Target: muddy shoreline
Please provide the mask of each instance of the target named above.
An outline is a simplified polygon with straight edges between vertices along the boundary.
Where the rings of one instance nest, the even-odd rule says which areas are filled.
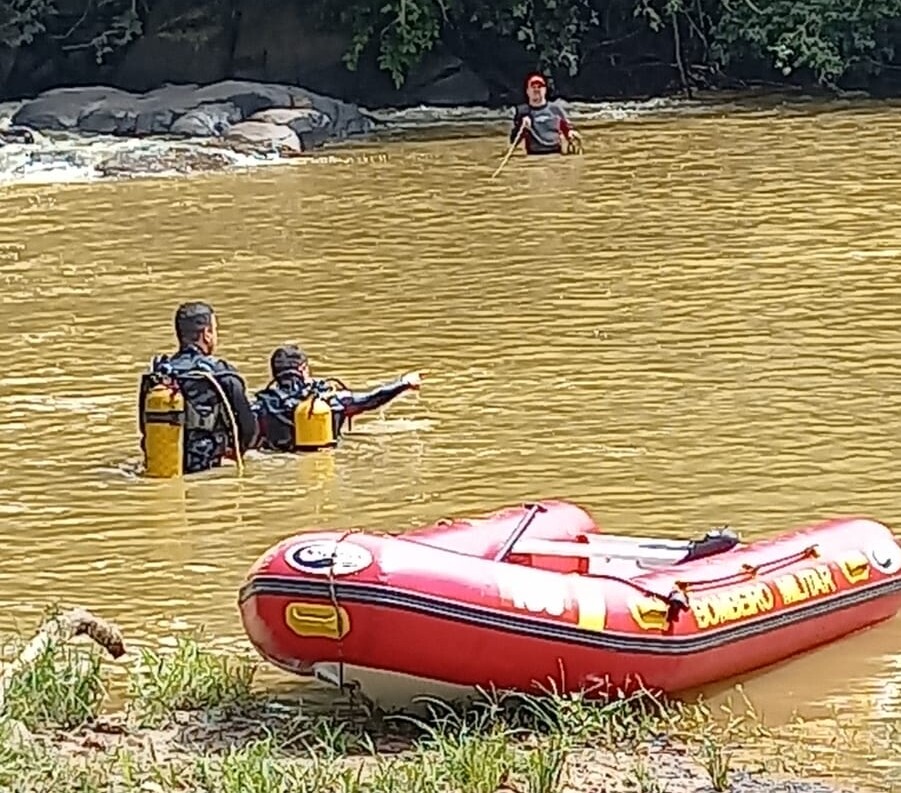
[[[873,787],[839,780],[789,735],[779,740],[748,705],[714,713],[703,704],[665,700],[645,692],[601,701],[575,696],[487,693],[466,708],[433,701],[420,704],[415,715],[381,714],[352,691],[334,693],[325,701],[299,679],[288,695],[276,695],[257,679],[262,664],[249,647],[216,651],[201,633],[177,635],[174,646],[134,650],[115,626],[81,608],[62,613],[54,606],[29,642],[8,638],[0,674],[0,788],[30,793],[56,788],[62,779],[83,793],[114,790],[165,793],[187,790],[241,793],[252,790],[280,793],[360,793],[466,791],[470,793],[606,793],[677,791],[755,793],[863,793]],[[124,701],[110,708],[112,687],[124,689]]]
[[[384,785],[409,785],[410,793],[464,790],[450,786],[454,782],[485,793],[626,793],[657,791],[703,793],[869,793],[875,789],[854,783],[803,777],[796,774],[728,768],[719,777],[709,758],[695,747],[662,736],[621,750],[580,746],[568,748],[557,766],[537,769],[538,754],[553,754],[557,748],[534,736],[503,740],[488,733],[477,746],[475,739],[449,735],[427,743],[388,733],[366,739],[349,730],[343,742],[331,743],[330,732],[341,734],[340,722],[316,721],[301,738],[284,732],[297,705],[285,701],[268,712],[221,714],[181,711],[173,712],[166,726],[154,729],[135,727],[124,713],[112,714],[75,729],[25,734],[10,729],[3,738],[7,747],[18,753],[0,764],[0,781],[7,773],[28,774],[24,764],[38,762],[45,770],[90,779],[97,790],[120,784],[124,790],[152,790],[157,793],[188,789],[257,790],[263,779],[271,791],[316,791],[320,793],[378,793],[399,788]],[[453,754],[462,748],[476,756],[484,752],[484,766],[469,772],[454,767]],[[446,782],[431,776],[428,769],[443,762],[448,766]],[[25,793],[41,789],[37,786],[18,788]],[[239,781],[239,787],[230,787],[229,780]],[[189,781],[198,786],[184,788]]]

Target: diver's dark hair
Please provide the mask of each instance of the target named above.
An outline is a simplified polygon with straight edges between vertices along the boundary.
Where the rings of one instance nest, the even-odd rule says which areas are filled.
[[[278,347],[274,350],[270,358],[270,369],[272,378],[277,378],[282,374],[299,371],[302,366],[306,363],[308,359],[306,354],[300,348],[295,345],[286,345]]]
[[[181,346],[189,345],[198,341],[203,331],[212,326],[214,310],[209,304],[202,302],[188,302],[179,306],[175,314],[174,325],[178,341]]]

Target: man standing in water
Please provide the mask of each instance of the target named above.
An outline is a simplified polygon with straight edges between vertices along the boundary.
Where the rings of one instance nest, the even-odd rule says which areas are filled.
[[[367,391],[352,391],[339,384],[338,389],[330,387],[326,381],[312,378],[307,354],[295,345],[286,345],[275,349],[270,359],[272,382],[257,394],[253,408],[259,425],[259,447],[270,451],[291,452],[295,447],[295,413],[298,406],[314,394],[326,404],[331,413],[329,445],[336,445],[340,438],[345,422],[362,413],[378,409],[408,390],[419,390],[422,378],[418,372],[410,372],[395,380]]]
[[[178,307],[173,320],[179,349],[174,355],[155,355],[149,371],[142,376],[139,389],[138,421],[146,467],[156,467],[149,456],[170,458],[178,452],[172,441],[152,443],[149,449],[146,438],[147,423],[146,400],[151,388],[161,385],[171,390],[176,384],[184,399],[182,472],[187,475],[219,466],[226,455],[242,454],[253,445],[257,432],[256,419],[246,392],[244,381],[232,365],[214,355],[218,342],[218,321],[212,307],[205,302],[187,302]],[[153,423],[173,423],[171,416],[154,416]],[[230,417],[223,400],[227,400],[231,413]]]
[[[562,140],[566,139],[570,149],[578,152],[582,151],[581,137],[572,127],[563,109],[558,104],[552,104],[547,101],[547,87],[545,79],[539,74],[533,74],[527,79],[526,86],[527,104],[518,106],[515,112],[510,138],[511,145],[522,131],[526,154],[563,154]]]

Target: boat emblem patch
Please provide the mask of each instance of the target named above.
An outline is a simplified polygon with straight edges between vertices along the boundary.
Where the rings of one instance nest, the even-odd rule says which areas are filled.
[[[365,548],[348,541],[320,540],[312,540],[297,543],[288,548],[285,553],[285,560],[288,565],[301,572],[316,575],[348,575],[363,570],[373,563],[373,558],[370,552]]]
[[[901,548],[893,541],[888,539],[877,547],[868,550],[867,555],[874,568],[887,576],[901,571]]]

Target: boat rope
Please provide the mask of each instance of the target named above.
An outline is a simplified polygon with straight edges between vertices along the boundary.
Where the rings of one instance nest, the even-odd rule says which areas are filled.
[[[744,564],[738,572],[709,579],[686,581],[677,580],[674,585],[685,594],[691,591],[701,591],[725,584],[731,581],[737,582],[754,578],[765,568],[771,572],[799,561],[809,558],[819,558],[818,546],[814,544],[802,550],[786,556],[752,565]]]
[[[632,580],[616,575],[600,573],[591,573],[590,579],[601,579],[608,580],[627,585],[631,587],[647,597],[657,598],[669,606],[680,606],[687,605],[683,592],[678,586],[677,581],[677,588],[669,594],[665,595],[636,583]]]
[[[345,687],[344,672],[343,634],[344,626],[340,605],[338,599],[334,571],[335,564],[337,560],[337,553],[339,544],[352,534],[359,533],[360,529],[351,529],[345,531],[335,542],[328,570],[328,583],[330,600],[335,613],[337,633],[338,655],[339,687],[342,691]]]

